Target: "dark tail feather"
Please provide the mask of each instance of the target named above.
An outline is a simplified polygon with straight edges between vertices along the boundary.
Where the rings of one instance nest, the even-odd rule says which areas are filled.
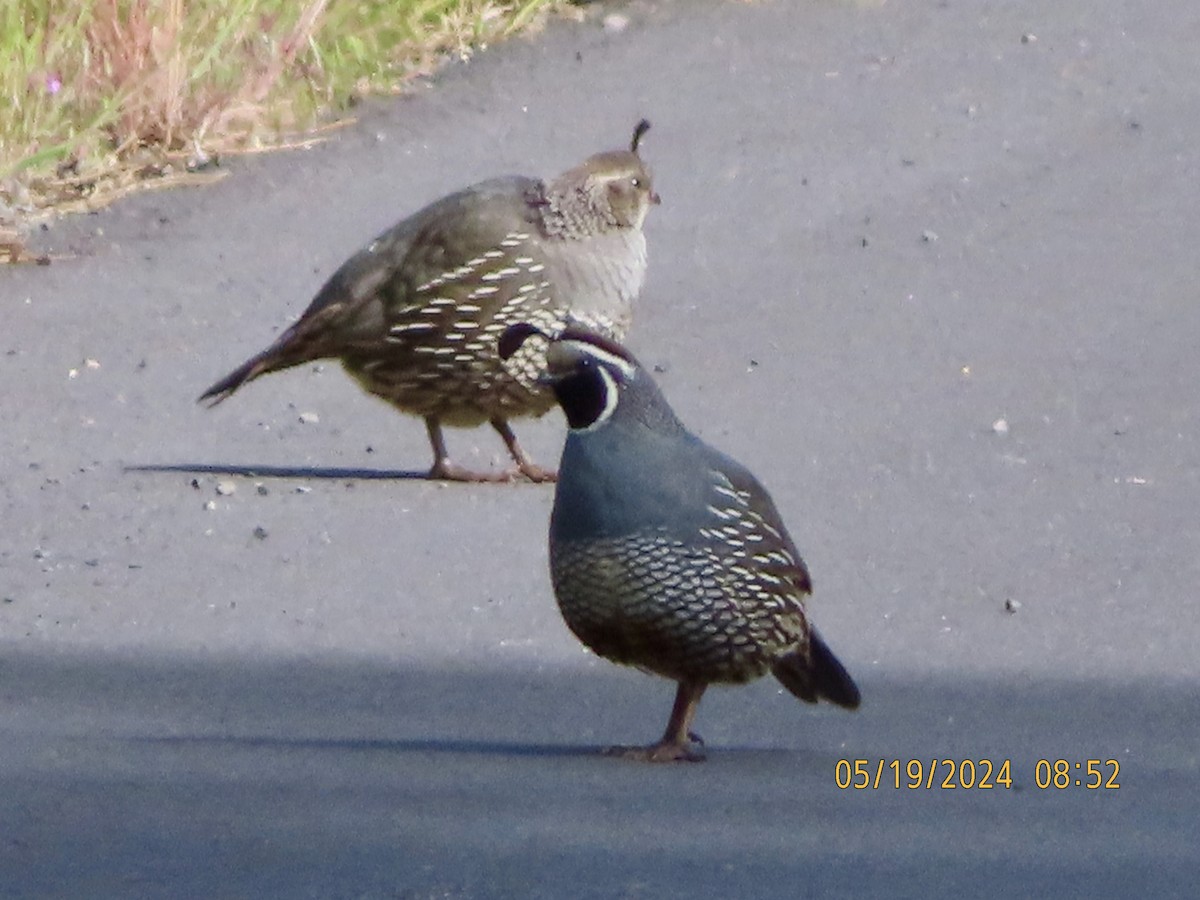
[[[861,699],[859,690],[851,677],[814,628],[810,634],[809,646],[807,655],[796,653],[788,655],[774,665],[773,674],[793,695],[807,702],[814,703],[822,698],[841,706],[851,709],[858,708]]]
[[[198,398],[197,402],[206,403],[211,408],[232,394],[245,383],[265,373],[280,368],[277,357],[269,350],[253,357],[229,374],[212,385]]]

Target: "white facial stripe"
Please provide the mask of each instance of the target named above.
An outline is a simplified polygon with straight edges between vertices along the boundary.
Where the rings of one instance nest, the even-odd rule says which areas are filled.
[[[609,365],[621,371],[625,378],[631,378],[636,370],[632,364],[621,357],[600,348],[593,344],[576,340],[568,342],[580,352],[590,356],[603,363]]]
[[[605,403],[603,409],[592,423],[576,431],[586,433],[593,431],[601,426],[611,417],[617,406],[619,389],[611,374],[605,368],[601,367],[597,369],[603,379],[605,387]]]

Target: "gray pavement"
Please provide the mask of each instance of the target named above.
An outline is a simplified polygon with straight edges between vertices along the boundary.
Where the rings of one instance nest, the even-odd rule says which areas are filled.
[[[42,248],[67,256],[46,268],[0,269],[0,872],[1,897],[1193,897],[1200,871],[1195,846],[1200,761],[1197,406],[1200,330],[1193,243],[1200,228],[1200,13],[1190,3],[728,3],[632,3],[623,33],[572,23],[501,46],[438,76],[436,89],[365,109],[360,121],[313,150],[227,162],[232,176],[207,190],[145,195],[39,235]],[[654,738],[668,715],[672,686],[589,657],[560,623],[547,580],[544,543],[551,491],[541,486],[436,486],[407,476],[428,466],[425,429],[362,394],[333,364],[267,377],[212,412],[193,403],[204,386],[265,344],[345,257],[381,228],[449,190],[495,173],[556,171],[599,148],[622,143],[639,115],[655,122],[645,148],[664,201],[648,225],[652,267],[631,343],[688,424],[751,467],[770,488],[814,574],[813,618],[864,690],[860,712],[806,708],[768,683],[709,692],[697,717],[710,757],[703,766],[645,767],[600,757],[599,746]],[[1012,789],[839,789],[837,760],[1011,760]],[[1119,789],[1038,788],[1038,759],[1119,760]],[[499,441],[483,429],[449,434],[458,458],[503,466]],[[556,414],[517,430],[538,459],[554,460],[563,428]]]

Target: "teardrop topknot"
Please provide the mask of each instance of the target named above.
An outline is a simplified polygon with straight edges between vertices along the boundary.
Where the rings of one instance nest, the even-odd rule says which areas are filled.
[[[651,127],[651,123],[647,119],[643,118],[636,124],[633,134],[630,147],[631,153],[638,154],[641,140],[645,134]]]

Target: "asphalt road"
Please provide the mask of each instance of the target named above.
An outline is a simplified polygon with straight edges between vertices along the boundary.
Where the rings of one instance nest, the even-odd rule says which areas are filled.
[[[0,897],[424,897],[1192,897],[1198,881],[1200,482],[1197,448],[1200,323],[1194,243],[1200,228],[1200,12],[1192,2],[816,3],[635,2],[623,32],[574,23],[501,46],[439,76],[434,90],[365,109],[360,121],[313,150],[226,162],[232,175],[210,189],[144,195],[38,236],[53,265],[0,270]],[[589,657],[561,625],[546,576],[545,531],[552,491],[544,486],[437,486],[407,476],[429,465],[424,429],[362,393],[332,365],[267,377],[212,412],[193,403],[201,389],[273,338],[347,255],[392,221],[462,184],[504,172],[554,173],[599,148],[622,145],[640,115],[655,122],[645,148],[664,200],[648,224],[652,266],[631,343],[691,427],[750,466],[770,488],[814,574],[813,619],[863,688],[862,710],[807,709],[769,683],[709,693],[696,720],[710,754],[706,764],[655,768],[600,757],[599,746],[656,738],[669,712],[672,685]],[[891,762],[915,759],[1009,763],[1012,787],[946,787],[894,788]],[[503,466],[500,443],[485,429],[449,434],[457,458]],[[517,430],[538,459],[554,460],[563,426],[556,414]],[[840,759],[884,763],[879,787],[840,789],[836,778]],[[1082,763],[1065,788],[1039,788],[1039,759]],[[1104,762],[1118,787],[1082,788],[1088,758]]]

